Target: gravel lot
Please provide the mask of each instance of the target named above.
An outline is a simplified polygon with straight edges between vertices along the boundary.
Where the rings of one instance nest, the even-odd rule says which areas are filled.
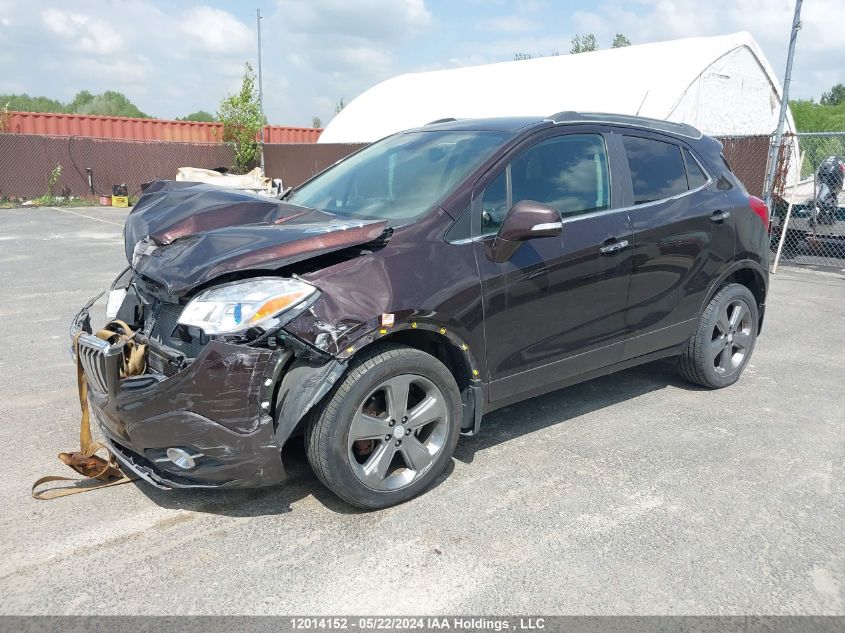
[[[9,614],[559,613],[571,614],[845,614],[845,463],[845,271],[781,270],[773,281],[763,336],[743,380],[727,390],[709,393],[681,382],[667,363],[651,364],[534,399],[487,416],[480,437],[461,439],[450,475],[427,495],[402,506],[370,514],[355,511],[324,491],[309,470],[302,450],[291,452],[289,484],[264,490],[163,492],[138,483],[47,502],[30,499],[29,485],[42,474],[73,474],[56,460],[56,453],[77,447],[78,419],[74,370],[67,353],[69,320],[87,298],[109,284],[124,264],[121,233],[125,209],[0,210],[0,441],[5,448],[0,467],[0,596],[0,613]]]

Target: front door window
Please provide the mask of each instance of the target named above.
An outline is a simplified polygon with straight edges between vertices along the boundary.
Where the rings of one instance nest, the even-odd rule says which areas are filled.
[[[551,206],[560,212],[562,219],[610,208],[610,191],[607,155],[603,137],[598,134],[573,134],[547,139],[528,149],[503,171],[487,186],[482,197],[482,235],[495,234],[509,208],[521,200],[533,200]],[[508,175],[510,179],[510,189],[508,185]]]

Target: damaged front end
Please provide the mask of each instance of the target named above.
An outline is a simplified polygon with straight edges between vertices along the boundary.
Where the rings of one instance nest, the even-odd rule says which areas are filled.
[[[89,402],[92,415],[119,461],[128,470],[158,487],[248,487],[278,483],[285,478],[280,452],[305,412],[319,400],[343,372],[345,363],[311,349],[277,327],[274,331],[233,336],[194,337],[184,332],[177,321],[185,305],[163,301],[142,290],[143,281],[136,278],[129,284],[117,318],[136,328],[135,341],[147,347],[146,368],[143,374],[120,379],[120,350],[91,335],[89,307],[83,308],[74,321],[70,334],[83,333],[79,340],[79,353],[88,384]]]
[[[92,335],[90,301],[73,320],[71,336],[79,335],[80,358],[88,384],[91,413],[120,463],[128,470],[158,487],[246,487],[273,484],[285,479],[281,450],[305,416],[343,374],[347,361],[285,330],[286,325],[310,310],[320,298],[320,291],[295,275],[290,264],[373,240],[383,233],[383,223],[366,223],[332,228],[308,210],[204,186],[173,183],[170,201],[164,198],[170,186],[153,186],[129,216],[126,229],[127,253],[132,265],[114,282],[106,315],[124,322],[135,332],[135,342],[146,346],[146,369],[139,375],[120,378],[118,349]],[[259,248],[246,249],[250,238]],[[132,244],[140,231],[146,234]]]

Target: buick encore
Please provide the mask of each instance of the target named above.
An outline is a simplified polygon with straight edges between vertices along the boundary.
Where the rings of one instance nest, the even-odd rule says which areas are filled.
[[[438,121],[370,144],[277,199],[187,182],[158,181],[149,185],[127,218],[124,234],[128,266],[111,287],[112,310],[144,353],[141,371],[126,372],[124,343],[110,344],[92,335],[88,304],[71,327],[88,387],[91,414],[124,470],[162,488],[240,487],[276,484],[285,478],[282,447],[304,440],[308,460],[320,481],[346,502],[364,508],[383,508],[409,499],[428,489],[449,463],[460,435],[479,434],[484,414],[532,396],[660,358],[676,357],[680,374],[698,385],[720,389],[737,381],[749,361],[763,322],[768,277],[769,213],[762,201],[748,194],[723,157],[720,143],[687,125],[627,116],[565,112],[549,117]]]

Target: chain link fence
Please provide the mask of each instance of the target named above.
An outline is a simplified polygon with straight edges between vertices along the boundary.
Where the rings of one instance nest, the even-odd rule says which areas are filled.
[[[111,194],[113,184],[126,184],[130,195],[138,195],[142,183],[161,178],[174,179],[178,167],[191,166],[211,169],[230,166],[235,162],[231,146],[221,143],[197,143],[123,140],[87,137],[59,137],[19,134],[0,134],[0,199],[26,199],[46,195],[48,186],[48,178],[57,165],[61,165],[61,173],[52,193],[57,196],[91,197]]]
[[[61,166],[60,175],[53,188],[52,195],[88,198],[111,194],[113,185],[126,184],[130,197],[139,194],[142,184],[158,179],[174,179],[179,167],[196,167],[210,169],[232,169],[235,161],[232,147],[224,143],[149,141],[87,137],[66,137],[0,133],[0,202],[14,202],[40,197],[48,193],[48,180],[55,167]],[[362,145],[301,143],[277,144],[264,144],[266,174],[270,177],[282,179],[284,186],[295,186],[361,147]]]
[[[772,206],[772,261],[778,260],[778,265],[791,264],[845,268],[845,196],[842,192],[843,170],[845,155],[845,132],[832,133],[801,133],[786,139],[794,163],[781,170],[781,182],[775,187]]]
[[[223,143],[197,143],[123,140],[86,137],[55,137],[21,134],[0,134],[0,201],[28,199],[46,195],[50,175],[58,164],[63,168],[52,195],[88,197],[111,194],[113,184],[126,184],[130,195],[138,195],[142,183],[162,178],[173,179],[179,167],[230,168],[235,161],[231,147]],[[772,200],[771,259],[780,263],[845,268],[845,196],[841,194],[843,173],[822,168],[830,157],[845,158],[845,132],[785,135],[776,161]],[[294,186],[361,146],[354,145],[305,144],[269,144],[264,146],[267,176],[282,179],[285,186]],[[767,135],[720,138],[725,156],[734,172],[752,195],[763,197],[772,137]],[[820,195],[825,185],[834,195]]]

